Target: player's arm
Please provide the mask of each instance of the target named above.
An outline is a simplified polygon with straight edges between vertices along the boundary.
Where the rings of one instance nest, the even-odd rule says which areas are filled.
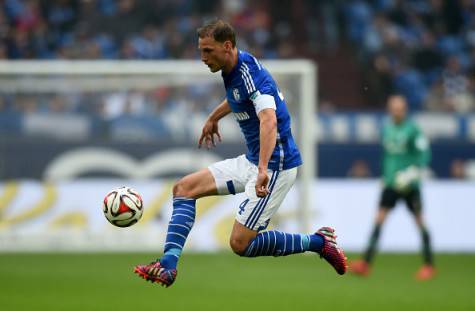
[[[268,164],[276,144],[277,132],[277,124],[275,100],[271,95],[260,95],[260,94],[252,99],[256,109],[260,123],[260,132],[259,136],[260,140],[260,146],[258,168],[258,174],[255,187],[257,196],[262,197],[269,193],[268,186],[269,179],[267,172]]]
[[[431,159],[431,155],[430,144],[428,140],[423,133],[418,130],[414,143],[415,151],[417,154],[417,161],[416,165],[420,168],[424,168],[428,166],[429,164]]]
[[[207,119],[217,123],[219,120],[227,115],[231,112],[231,109],[228,103],[227,99],[224,99],[210,114]]]
[[[417,127],[415,133],[412,139],[412,143],[413,151],[416,155],[414,163],[405,169],[397,173],[395,181],[396,187],[400,190],[404,190],[411,184],[420,180],[424,169],[429,164],[431,156],[430,148],[428,139],[425,136]]]
[[[219,132],[218,124],[219,120],[230,113],[231,109],[226,98],[210,113],[203,127],[202,132],[198,144],[200,149],[204,141],[208,150],[212,146],[216,146],[215,139],[215,134],[220,142],[221,140],[221,136]]]

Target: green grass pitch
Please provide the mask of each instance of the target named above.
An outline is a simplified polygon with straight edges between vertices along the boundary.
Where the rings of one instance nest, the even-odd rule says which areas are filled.
[[[150,254],[120,254],[116,253],[94,254],[0,254],[0,311],[79,310],[83,311],[94,310],[204,310],[208,311],[249,310],[289,310],[293,311],[308,310],[379,310],[441,310],[446,311],[475,310],[475,255],[436,255],[439,274],[436,279],[426,282],[417,282],[412,278],[420,263],[419,255],[383,254],[378,256],[371,277],[364,279],[349,275],[338,276],[326,262],[310,255],[300,255],[277,258],[241,258],[230,253],[210,254],[184,254],[180,264],[177,282],[168,289],[144,281],[131,272],[135,264],[149,262],[154,256]]]

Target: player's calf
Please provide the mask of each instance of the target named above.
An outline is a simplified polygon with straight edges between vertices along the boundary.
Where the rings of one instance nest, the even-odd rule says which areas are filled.
[[[271,256],[283,256],[311,251],[318,252],[321,248],[323,244],[323,238],[317,235],[295,234],[286,233],[278,231],[273,230],[269,231],[264,231],[256,235],[256,236],[249,244],[242,255],[246,257]]]
[[[335,233],[333,229],[328,227],[323,227],[314,234],[292,234],[273,230],[269,231],[265,231],[258,234],[248,244],[244,251],[243,250],[245,243],[237,239],[231,242],[231,246],[235,252],[241,256],[249,257],[268,256],[285,256],[309,251],[317,253],[335,268],[338,274],[345,274],[347,265],[344,252],[337,246]]]

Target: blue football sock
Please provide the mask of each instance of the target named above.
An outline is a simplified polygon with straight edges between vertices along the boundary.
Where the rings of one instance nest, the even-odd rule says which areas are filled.
[[[195,217],[195,206],[196,200],[187,198],[175,197],[173,200],[173,211],[171,219],[168,226],[168,230],[166,238],[166,242],[164,248],[164,255],[161,257],[160,262],[163,267],[168,269],[172,269],[176,268],[178,260],[181,255],[183,247],[186,241],[188,235],[194,223]]]
[[[265,231],[258,234],[251,242],[243,255],[247,257],[268,256],[284,256],[292,254],[302,253],[306,251],[320,252],[323,246],[324,240],[322,236],[315,234],[292,234],[271,230],[273,231]]]

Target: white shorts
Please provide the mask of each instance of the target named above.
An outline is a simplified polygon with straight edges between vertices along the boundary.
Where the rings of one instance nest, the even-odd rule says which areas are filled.
[[[286,195],[294,183],[297,173],[297,167],[281,171],[276,171],[268,170],[269,180],[268,186],[270,193],[264,198],[257,197],[255,190],[255,183],[257,178],[258,170],[257,166],[252,163],[244,155],[214,163],[208,167],[214,177],[219,195],[233,194],[245,192],[246,198],[240,205],[236,217],[237,221],[252,230],[259,231],[265,229],[268,225],[271,218],[280,206]]]

